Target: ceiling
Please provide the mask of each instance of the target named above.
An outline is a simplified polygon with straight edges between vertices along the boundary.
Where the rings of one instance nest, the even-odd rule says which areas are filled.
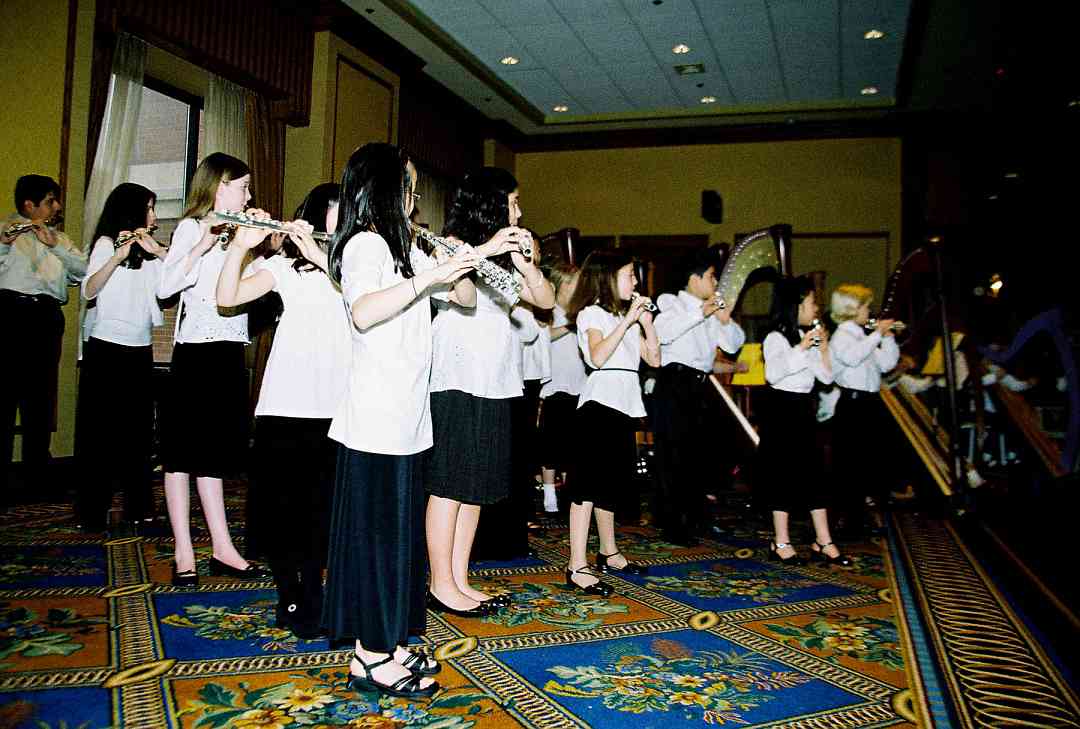
[[[830,117],[881,114],[894,107],[912,0],[345,0],[354,10],[423,59],[424,71],[493,119],[503,119],[525,134],[666,126],[692,126],[755,122],[786,115]],[[701,64],[701,73],[680,76],[676,65]],[[882,38],[866,39],[871,29],[884,33]],[[510,55],[519,61],[511,66],[499,62]],[[679,55],[672,51],[680,43],[690,49]]]

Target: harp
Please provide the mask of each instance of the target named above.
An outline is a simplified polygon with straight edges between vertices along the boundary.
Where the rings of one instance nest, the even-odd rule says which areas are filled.
[[[778,224],[748,234],[736,243],[732,249],[720,275],[717,287],[717,295],[724,305],[733,309],[736,305],[749,277],[758,270],[772,268],[782,275],[790,274],[790,255],[791,225]]]

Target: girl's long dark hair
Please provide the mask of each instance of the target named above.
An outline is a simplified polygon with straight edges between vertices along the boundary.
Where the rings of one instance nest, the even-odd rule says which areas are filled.
[[[499,230],[509,225],[509,211],[508,196],[518,189],[518,182],[510,172],[498,167],[484,167],[466,175],[462,180],[452,196],[443,235],[455,237],[474,246],[485,243]],[[507,270],[514,271],[509,252],[490,259]]]
[[[624,314],[629,306],[629,302],[620,300],[617,281],[618,271],[626,265],[634,263],[633,258],[616,250],[601,249],[592,251],[583,262],[575,291],[567,310],[567,319],[573,323],[582,309],[594,304],[617,316]]]
[[[138,184],[127,182],[119,185],[109,194],[94,232],[93,242],[104,236],[116,241],[120,231],[133,231],[139,228],[145,228],[147,221],[147,211],[151,203],[156,203],[156,194],[147,188]],[[154,259],[153,254],[147,252],[137,242],[132,244],[128,255],[121,265],[134,269],[140,269],[143,261]]]
[[[785,278],[775,281],[770,312],[769,331],[776,331],[782,334],[792,346],[798,345],[802,338],[798,317],[798,308],[807,295],[815,291],[814,283],[809,277],[801,276],[793,278]]]
[[[301,219],[311,224],[315,233],[325,233],[327,212],[332,205],[339,203],[339,194],[340,186],[336,183],[323,183],[312,189],[296,210],[293,217],[294,220]],[[281,246],[283,254],[294,261],[293,266],[296,271],[315,271],[319,268],[303,256],[299,248],[287,235],[283,241]],[[320,246],[325,244],[317,242]]]
[[[394,261],[396,271],[406,278],[412,278],[414,274],[410,260],[411,234],[405,209],[405,193],[413,184],[408,170],[409,156],[397,147],[386,143],[368,143],[353,152],[344,170],[340,186],[339,224],[330,243],[329,256],[330,278],[338,284],[341,280],[341,264],[345,246],[354,234],[365,231],[374,231],[385,239]]]

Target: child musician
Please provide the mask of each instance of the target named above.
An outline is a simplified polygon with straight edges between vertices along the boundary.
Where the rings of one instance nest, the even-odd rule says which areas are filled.
[[[578,268],[572,264],[561,262],[552,266],[546,274],[556,289],[556,300],[549,332],[550,342],[550,379],[543,383],[540,394],[543,401],[542,426],[543,462],[551,467],[541,466],[544,510],[548,512],[559,511],[555,488],[555,473],[560,470],[564,473],[564,484],[576,470],[572,461],[579,446],[576,412],[579,396],[586,382],[585,367],[575,333],[566,312],[574,292],[578,277]]]
[[[163,405],[162,444],[166,502],[175,543],[174,585],[194,585],[199,583],[190,531],[189,476],[194,474],[212,542],[210,573],[250,579],[268,577],[266,570],[250,564],[235,550],[229,531],[223,497],[223,477],[242,470],[248,443],[248,376],[244,359],[244,345],[248,342],[247,315],[222,316],[215,297],[218,278],[227,255],[212,228],[217,224],[211,212],[241,212],[250,198],[251,171],[243,161],[222,153],[212,153],[199,164],[192,181],[188,202],[165,259],[157,294],[162,300],[180,294],[168,391]],[[233,237],[241,242],[264,239],[266,232],[251,228],[240,228]]]
[[[658,501],[659,523],[665,541],[690,546],[696,543],[696,535],[704,530],[703,519],[708,512],[705,494],[711,493],[710,474],[715,474],[715,449],[731,446],[717,442],[715,395],[707,377],[712,373],[718,347],[729,353],[736,353],[745,341],[744,331],[731,318],[731,308],[721,306],[716,296],[718,254],[712,249],[703,249],[694,253],[684,265],[684,287],[677,295],[663,294],[658,299],[659,312],[654,323],[662,348],[661,356],[663,364],[654,393],[656,405],[653,419],[661,467],[660,494]]]
[[[332,640],[356,640],[350,671],[355,689],[408,698],[430,697],[439,687],[430,677],[441,668],[432,658],[406,649],[409,632],[423,632],[425,622],[424,505],[423,460],[433,441],[428,384],[432,365],[432,347],[430,295],[436,285],[455,281],[450,298],[463,307],[475,305],[475,287],[461,275],[475,268],[479,256],[468,246],[437,265],[413,243],[408,218],[415,200],[416,170],[403,151],[386,143],[368,143],[352,154],[342,176],[338,226],[330,245],[329,272],[332,280],[339,282],[352,324],[352,358],[338,365],[349,370],[344,396],[331,425],[329,436],[340,444],[330,523],[328,569],[322,621]]]
[[[493,597],[470,586],[468,579],[469,561],[482,505],[495,503],[507,497],[511,478],[512,429],[511,400],[523,395],[522,347],[509,316],[510,304],[486,283],[478,284],[476,309],[468,311],[440,304],[434,324],[434,360],[431,383],[435,445],[429,464],[429,495],[426,524],[431,574],[431,606],[437,611],[475,617],[506,604],[509,596]],[[545,309],[554,305],[554,292],[533,261],[526,259],[521,250],[532,243],[530,232],[516,226],[521,216],[517,181],[508,171],[487,166],[464,177],[453,197],[444,233],[450,237],[477,245],[478,252],[522,283],[521,301]]]
[[[770,558],[789,564],[801,564],[800,559],[790,541],[788,528],[790,512],[809,508],[816,536],[812,556],[831,565],[849,566],[851,562],[839,552],[830,535],[826,506],[828,500],[823,475],[823,463],[815,442],[817,398],[810,393],[816,380],[829,385],[833,380],[828,349],[828,332],[817,322],[818,308],[812,281],[805,277],[779,280],[774,287],[769,331],[763,343],[766,379],[769,385],[769,403],[762,415],[759,450],[759,485],[772,514],[775,535],[770,547]]]
[[[241,279],[241,268],[248,250],[238,241],[229,246],[217,287],[217,301],[220,306],[239,306],[274,291],[280,295],[284,307],[269,355],[256,409],[255,442],[248,499],[257,500],[259,507],[249,511],[256,518],[246,525],[248,534],[259,533],[278,591],[277,624],[308,640],[319,636],[322,604],[322,571],[326,563],[330,500],[337,454],[336,445],[326,435],[346,388],[347,369],[341,366],[351,358],[350,324],[339,291],[326,275],[327,253],[308,233],[308,226],[333,234],[338,216],[338,184],[328,183],[316,187],[301,205],[280,254],[253,260],[250,273]],[[288,528],[282,529],[282,518],[288,516]]]
[[[78,452],[86,467],[86,476],[79,490],[75,510],[80,524],[88,531],[103,530],[114,483],[123,488],[125,519],[137,523],[153,516],[152,451],[154,409],[151,384],[153,369],[152,328],[164,323],[156,291],[166,250],[149,235],[156,224],[154,191],[133,183],[122,183],[109,194],[96,227],[85,279],[82,283],[82,297],[89,305],[83,325],[84,343],[79,385]]]
[[[606,596],[613,591],[585,561],[590,518],[595,513],[600,546],[595,569],[641,575],[645,568],[628,561],[617,549],[614,528],[615,508],[620,492],[628,487],[634,475],[636,419],[646,416],[638,375],[639,361],[660,367],[660,344],[648,309],[649,298],[635,295],[637,280],[632,259],[617,251],[597,250],[586,258],[567,314],[576,322],[577,340],[587,366],[591,369],[579,399],[578,430],[584,436],[578,458],[578,471],[570,485],[570,555],[566,576],[567,584],[588,594]]]
[[[882,374],[891,370],[898,364],[900,353],[892,330],[894,319],[880,319],[870,332],[866,331],[873,294],[871,289],[859,284],[843,284],[832,293],[830,316],[838,326],[831,340],[830,351],[834,379],[841,391],[834,418],[833,460],[847,510],[852,515],[858,514],[864,496],[874,499],[883,505],[890,485],[888,479],[876,477],[878,441],[890,428],[879,394]]]

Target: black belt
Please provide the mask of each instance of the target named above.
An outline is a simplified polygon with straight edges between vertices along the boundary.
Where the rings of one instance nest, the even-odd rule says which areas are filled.
[[[866,391],[840,386],[840,395],[841,399],[848,399],[853,400],[863,398],[868,398],[879,393],[876,391]]]
[[[708,377],[710,373],[676,362],[663,365],[662,371],[677,378],[687,380],[691,380],[697,383],[704,383]]]
[[[11,300],[25,303],[48,304],[54,304],[59,306],[60,302],[54,297],[47,294],[27,294],[12,290],[4,289],[0,289],[0,298],[6,298]]]

